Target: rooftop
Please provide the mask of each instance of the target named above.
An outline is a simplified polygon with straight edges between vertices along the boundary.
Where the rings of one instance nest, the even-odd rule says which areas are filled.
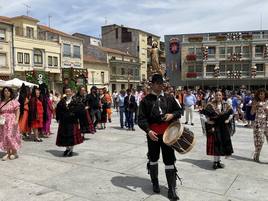
[[[118,27],[125,28],[133,30],[144,33],[148,35],[151,35],[155,37],[160,38],[160,36],[158,36],[149,32],[144,31],[139,29],[127,27],[123,25],[112,24],[110,25],[106,25],[101,27]]]
[[[91,63],[106,64],[108,64],[106,62],[99,60],[95,57],[91,55],[84,55],[83,58],[84,62]]]

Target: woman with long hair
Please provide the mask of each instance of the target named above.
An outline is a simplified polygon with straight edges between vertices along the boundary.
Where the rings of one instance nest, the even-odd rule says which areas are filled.
[[[254,161],[259,162],[260,153],[264,142],[264,137],[265,135],[268,143],[267,123],[268,123],[267,115],[268,111],[268,94],[266,90],[264,89],[260,89],[256,91],[252,105],[251,114],[255,116],[255,120],[253,126],[254,142],[255,150],[253,158]]]
[[[19,122],[20,105],[18,101],[14,99],[14,93],[12,89],[8,87],[4,87],[2,91],[1,92],[0,113],[1,117],[0,134],[0,149],[6,152],[6,155],[1,159],[5,161],[9,159],[12,160],[18,158],[17,150],[21,147],[21,136],[19,131],[18,120]]]
[[[103,89],[99,89],[100,101],[100,102],[101,118],[99,124],[100,122],[100,127],[101,129],[105,129],[106,128],[107,118],[107,107],[108,105],[107,100],[105,96],[104,90]]]
[[[213,169],[224,168],[224,165],[220,161],[220,156],[229,156],[233,153],[233,149],[231,140],[231,136],[233,131],[229,128],[232,128],[231,124],[233,116],[233,111],[230,105],[223,101],[223,97],[222,92],[218,91],[215,95],[215,99],[207,104],[207,105],[203,111],[203,114],[206,116],[207,120],[205,127],[206,127],[207,139],[207,155],[211,155],[214,156]]]
[[[42,142],[42,139],[39,138],[39,130],[43,128],[43,106],[40,91],[40,89],[36,87],[33,87],[32,94],[29,104],[29,118],[28,122],[30,127],[33,130],[35,139],[33,140],[36,142]]]
[[[43,110],[44,110],[43,115],[43,126],[42,131],[45,138],[49,137],[50,133],[50,129],[52,118],[53,113],[52,102],[50,98],[50,94],[48,88],[46,84],[44,84],[40,85],[40,87],[42,100]]]
[[[67,86],[66,85],[65,92],[65,97],[61,99],[61,100],[58,104],[56,110],[56,119],[59,123],[57,136],[56,145],[62,147],[66,147],[66,149],[63,154],[64,157],[68,156],[69,157],[73,156],[73,149],[74,145],[80,144],[84,141],[83,140],[80,129],[79,118],[79,104],[73,96],[73,93],[71,89]]]
[[[30,92],[30,88],[27,86],[25,86],[24,83],[20,89],[19,99],[18,100],[20,104],[20,113],[19,124],[19,128],[20,132],[25,139],[27,139],[29,136],[30,129],[28,124],[29,110],[29,104]]]

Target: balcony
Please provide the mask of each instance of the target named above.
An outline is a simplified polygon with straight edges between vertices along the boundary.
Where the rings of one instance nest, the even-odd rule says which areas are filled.
[[[59,36],[55,34],[44,31],[43,31],[39,29],[37,31],[33,29],[22,28],[20,27],[16,27],[15,30],[15,35],[18,36],[31,39],[38,40],[44,40],[54,42],[58,42],[59,40]]]
[[[121,75],[113,74],[110,76],[110,80],[114,80],[112,81],[117,80],[117,81],[119,80],[128,81],[128,80],[132,81],[136,81],[139,82],[140,80],[140,76],[125,75]]]
[[[189,54],[186,56],[186,60],[189,61],[196,61],[197,57],[195,54]]]

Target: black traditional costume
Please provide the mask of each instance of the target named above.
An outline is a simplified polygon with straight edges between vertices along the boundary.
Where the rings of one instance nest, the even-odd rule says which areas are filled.
[[[209,103],[208,104],[202,112],[206,117],[207,121],[205,125],[206,129],[207,137],[207,155],[209,155],[218,156],[218,159],[214,161],[214,168],[217,169],[217,164],[220,168],[221,166],[219,159],[219,156],[230,156],[233,152],[233,149],[231,140],[231,136],[234,132],[234,121],[232,116],[233,112],[231,106],[224,102],[217,103],[216,101],[213,101]]]
[[[70,98],[64,97],[58,104],[56,110],[56,118],[59,123],[59,124],[56,143],[57,146],[70,147],[79,144],[83,142],[83,140],[79,126],[79,103],[74,99],[76,98]]]
[[[167,114],[173,114],[174,116],[173,120],[179,119],[181,116],[181,109],[173,97],[167,94],[161,93],[160,95],[156,95],[153,91],[145,97],[141,102],[139,107],[138,124],[140,128],[144,130],[147,134],[148,152],[148,157],[149,161],[147,165],[148,170],[150,174],[153,185],[153,192],[160,193],[158,178],[158,161],[160,153],[160,149],[161,147],[163,160],[166,167],[165,168],[166,176],[169,188],[168,197],[174,199],[179,199],[176,193],[175,187],[176,185],[176,171],[175,162],[176,160],[174,150],[163,142],[163,135],[166,129],[171,122],[164,121],[163,117]],[[148,134],[151,130],[157,133],[158,141],[154,141],[150,138]],[[153,76],[152,81],[154,84],[154,80],[163,80],[161,76],[157,74]]]

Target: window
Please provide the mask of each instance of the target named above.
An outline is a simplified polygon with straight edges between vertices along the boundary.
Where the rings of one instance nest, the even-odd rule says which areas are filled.
[[[76,58],[81,58],[80,50],[80,46],[73,46],[73,57]]]
[[[140,47],[138,45],[137,47],[137,52],[141,51],[140,50]]]
[[[125,75],[125,69],[123,68],[121,68],[121,75]]]
[[[196,48],[196,53],[197,59],[202,59],[203,55],[202,50],[201,48]]]
[[[28,53],[24,53],[24,63],[26,64],[30,64],[30,54]]]
[[[194,65],[190,65],[189,67],[188,65],[188,72],[195,72],[195,70]]]
[[[261,45],[257,45],[255,48],[255,56],[259,57],[263,56],[264,48],[265,47]]]
[[[264,72],[264,64],[256,64],[257,69],[255,70],[257,71]]]
[[[6,65],[6,54],[4,53],[0,53],[0,67],[5,67]]]
[[[142,79],[145,79],[145,74],[142,74]]]
[[[63,44],[63,56],[66,57],[71,57],[71,45],[69,44]]]
[[[207,65],[206,70],[206,72],[214,72],[215,65]]]
[[[34,64],[43,64],[42,51],[39,49],[35,49],[34,52]]]
[[[0,30],[0,40],[5,40],[5,30],[1,29]]]
[[[227,54],[232,54],[233,52],[233,47],[227,47]]]
[[[117,57],[113,56],[112,55],[111,60],[116,60],[116,58]]]
[[[194,54],[195,52],[194,48],[188,48],[188,54]]]
[[[58,66],[58,57],[53,57],[53,62],[54,66]]]
[[[248,64],[243,64],[242,67],[242,71],[244,71],[248,72],[250,69],[250,65]]]
[[[127,42],[131,42],[132,40],[132,33],[127,30],[129,29],[122,27],[121,30],[121,41],[122,43]]]
[[[234,67],[235,72],[236,71],[240,71],[241,69],[241,64],[235,64]]]
[[[115,32],[115,36],[117,40],[118,38],[118,28],[116,28]]]
[[[219,57],[221,58],[225,58],[225,47],[219,47]]]
[[[125,84],[121,84],[121,90],[125,89]]]
[[[139,76],[139,69],[135,69],[135,76]]]
[[[196,67],[196,72],[202,73],[203,72],[203,68],[202,64],[197,64]]]
[[[101,72],[101,82],[104,83],[104,72]]]
[[[214,47],[209,47],[208,50],[208,54],[213,55],[215,55],[216,52],[216,48]]]
[[[249,46],[244,46],[243,49],[243,56],[245,57],[249,57]]]
[[[232,64],[228,64],[226,67],[226,71],[233,71],[233,65]]]
[[[26,37],[30,38],[34,38],[34,29],[31,27],[26,27]]]
[[[147,45],[153,46],[152,45],[152,40],[153,42],[152,37],[153,36],[148,36],[147,41]]]
[[[241,53],[241,46],[236,46],[235,49],[235,53]]]
[[[48,56],[48,66],[53,66],[52,61],[52,56]]]
[[[116,74],[116,67],[114,65],[112,68],[112,74]]]
[[[220,72],[225,72],[225,65],[220,65]]]
[[[23,64],[23,53],[22,52],[18,52],[17,55],[17,60],[19,64]]]

